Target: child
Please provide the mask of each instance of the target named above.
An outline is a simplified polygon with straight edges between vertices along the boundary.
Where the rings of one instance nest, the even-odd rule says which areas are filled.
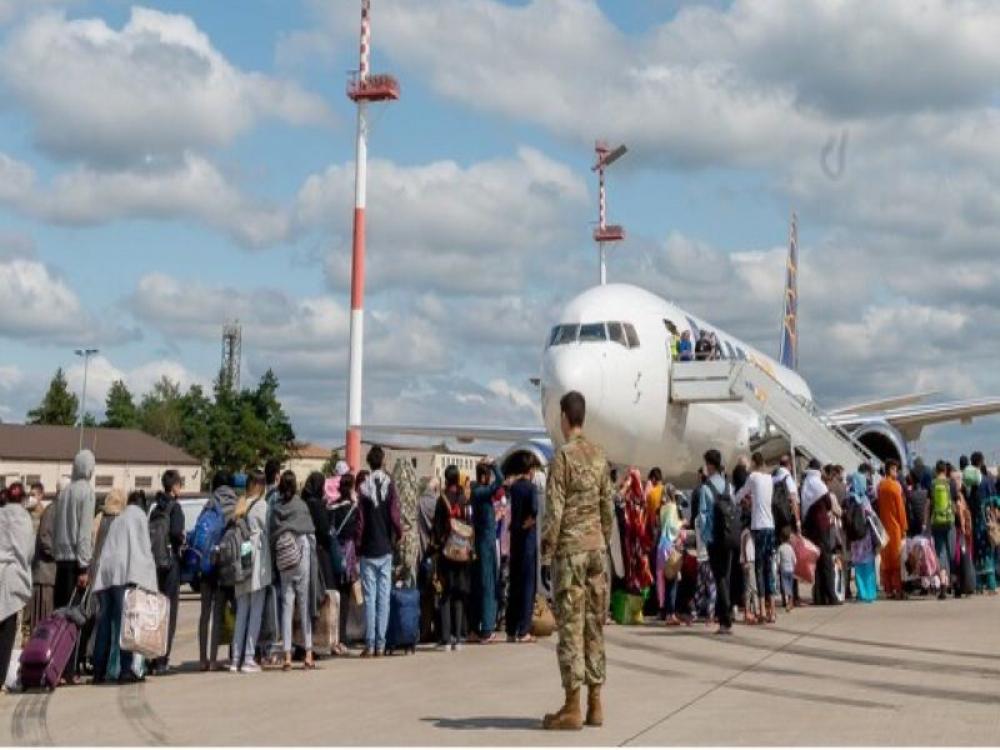
[[[793,592],[794,582],[794,573],[796,562],[796,554],[790,542],[790,529],[786,527],[782,532],[782,543],[778,549],[778,559],[783,603],[787,612],[794,608],[794,596]]]
[[[753,537],[749,528],[745,528],[741,534],[740,549],[740,562],[742,567],[744,584],[744,623],[748,625],[756,624],[760,619],[760,602],[757,587],[755,564],[755,549]]]

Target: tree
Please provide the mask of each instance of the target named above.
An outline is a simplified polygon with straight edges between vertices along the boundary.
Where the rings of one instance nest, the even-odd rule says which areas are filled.
[[[62,368],[58,368],[50,383],[49,388],[38,407],[28,412],[26,421],[30,424],[71,426],[75,424],[78,412],[79,400],[75,394],[70,393],[65,375]]]
[[[112,383],[106,398],[106,413],[103,427],[122,429],[131,429],[139,426],[139,412],[134,402],[133,397],[123,380],[117,380]]]
[[[83,427],[88,428],[95,428],[99,425],[95,416],[89,412],[85,412],[83,416],[81,421]]]
[[[182,423],[182,398],[179,384],[172,381],[164,375],[143,398],[139,408],[139,423],[143,431],[177,447],[184,447]]]
[[[256,390],[250,394],[250,399],[257,416],[264,425],[264,441],[258,448],[259,461],[274,457],[282,462],[287,458],[290,446],[294,443],[295,434],[290,421],[277,396],[279,381],[272,370],[268,369],[261,379]]]

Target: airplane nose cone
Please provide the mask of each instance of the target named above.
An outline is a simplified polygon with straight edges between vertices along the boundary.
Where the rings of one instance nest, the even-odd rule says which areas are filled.
[[[603,399],[604,381],[602,361],[598,353],[588,351],[585,345],[572,344],[562,347],[554,347],[549,349],[544,359],[542,378],[542,391],[543,413],[546,426],[551,435],[556,436],[560,435],[560,400],[567,392],[576,391],[583,395],[586,402],[588,417],[598,410]]]

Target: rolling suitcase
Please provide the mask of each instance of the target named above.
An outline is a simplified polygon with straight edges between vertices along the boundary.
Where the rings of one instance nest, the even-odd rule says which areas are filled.
[[[389,619],[386,637],[386,649],[389,654],[398,651],[414,653],[420,638],[420,623],[421,611],[419,590],[415,588],[406,588],[400,587],[391,589],[390,598]]]
[[[58,686],[63,673],[75,654],[80,631],[76,623],[66,617],[63,613],[57,612],[40,622],[33,632],[20,657],[20,681],[24,689],[42,689],[53,690]]]

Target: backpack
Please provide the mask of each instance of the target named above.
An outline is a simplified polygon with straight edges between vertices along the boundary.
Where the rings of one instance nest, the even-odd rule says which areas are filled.
[[[158,502],[152,509],[149,519],[149,531],[152,555],[155,565],[158,571],[168,570],[172,567],[174,559],[169,538],[170,516],[176,500],[170,499],[164,509]]]
[[[780,531],[782,529],[793,525],[794,518],[791,501],[788,491],[787,482],[784,478],[773,485],[772,504],[772,514],[776,530]]]
[[[209,575],[215,571],[214,551],[222,536],[225,526],[224,514],[220,506],[214,502],[210,502],[203,509],[199,515],[195,527],[191,547],[200,561],[200,574]]]
[[[843,528],[848,542],[855,542],[860,541],[866,537],[869,531],[867,520],[865,516],[863,505],[853,496],[849,496],[846,501],[843,516]]]
[[[724,549],[735,550],[739,549],[742,530],[742,517],[741,510],[733,500],[728,488],[724,493],[719,493],[710,480],[707,484],[714,496],[713,511],[713,545]]]
[[[253,559],[251,539],[252,533],[246,517],[234,518],[226,527],[215,552],[215,562],[221,585],[228,586],[234,586],[245,581],[251,575],[253,568]]]
[[[293,570],[299,566],[302,558],[302,551],[295,536],[290,531],[286,531],[279,536],[275,542],[275,563],[279,571],[284,573]]]
[[[936,479],[932,486],[932,502],[931,523],[932,527],[949,527],[954,525],[955,517],[952,501],[950,483],[944,479]]]

